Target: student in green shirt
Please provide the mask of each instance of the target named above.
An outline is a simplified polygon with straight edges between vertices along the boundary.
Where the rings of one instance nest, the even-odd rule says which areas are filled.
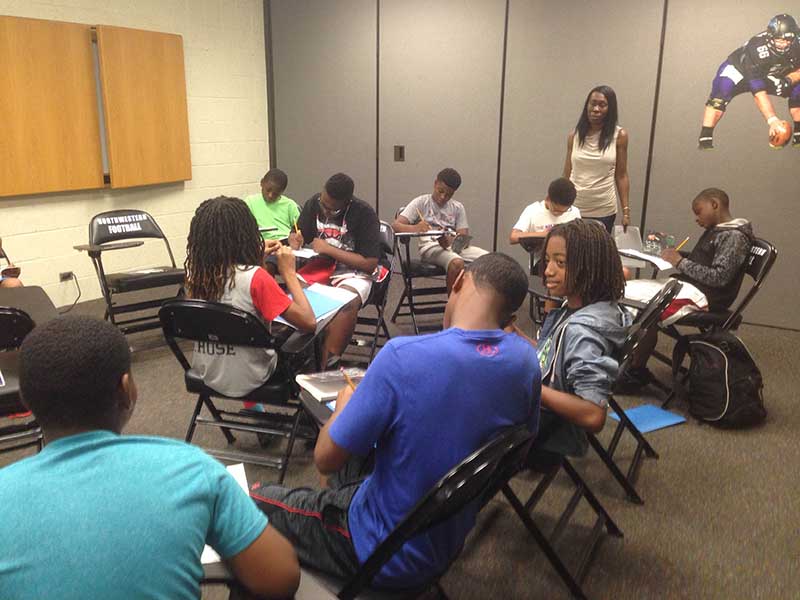
[[[259,228],[277,227],[276,231],[262,233],[263,240],[285,240],[293,229],[300,213],[298,205],[291,199],[283,195],[288,183],[288,177],[284,171],[275,168],[269,170],[261,181],[261,193],[251,195],[245,198],[245,202],[257,221]]]

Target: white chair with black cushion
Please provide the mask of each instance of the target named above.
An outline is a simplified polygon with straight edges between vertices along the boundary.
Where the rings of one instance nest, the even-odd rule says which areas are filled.
[[[135,316],[124,320],[118,320],[119,315],[157,309],[165,301],[183,293],[185,274],[183,269],[177,266],[168,241],[153,217],[144,211],[132,209],[122,209],[97,214],[91,220],[89,226],[89,244],[74,247],[78,250],[87,252],[92,260],[106,305],[105,318],[115,324],[126,334],[160,327],[156,314]],[[142,247],[145,239],[159,239],[164,242],[170,264],[127,271],[108,273],[103,263],[103,254],[108,252]],[[157,298],[140,299],[121,304],[120,295],[158,288],[170,288],[166,292],[162,290]]]

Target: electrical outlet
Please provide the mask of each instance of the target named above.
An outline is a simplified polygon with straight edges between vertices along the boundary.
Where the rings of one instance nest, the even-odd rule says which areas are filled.
[[[68,281],[72,279],[74,279],[74,272],[70,271],[66,272],[63,272],[59,273],[59,281],[62,282]]]

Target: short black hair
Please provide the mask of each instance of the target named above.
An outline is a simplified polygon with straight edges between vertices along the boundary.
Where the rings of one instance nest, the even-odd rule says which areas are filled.
[[[325,184],[325,190],[330,197],[339,202],[344,203],[348,202],[352,199],[354,190],[354,183],[351,177],[343,173],[336,173],[329,178]]]
[[[437,180],[442,182],[454,191],[458,189],[462,182],[460,174],[454,169],[449,167],[440,171],[437,175]]]
[[[499,320],[504,327],[522,304],[528,292],[528,278],[524,270],[518,262],[506,254],[496,252],[483,255],[467,265],[465,270],[470,273],[476,286],[481,287],[489,287],[505,300],[501,315]]]
[[[548,196],[552,202],[562,206],[571,206],[576,198],[576,189],[572,181],[564,177],[560,177],[552,181],[548,188]]]
[[[285,190],[288,184],[288,177],[286,173],[282,170],[277,168],[271,168],[265,175],[262,179],[262,183],[270,181],[276,184],[281,190]]]
[[[117,408],[114,402],[114,395],[124,374],[130,372],[131,358],[129,347],[124,335],[113,324],[86,316],[63,316],[38,326],[24,339],[20,351],[20,389],[24,403],[44,427],[78,428],[95,427],[102,428],[115,421]]]
[[[576,219],[565,223],[559,224],[550,229],[545,239],[542,251],[542,259],[544,261],[550,237],[560,237],[565,240],[566,250],[566,286],[569,294],[579,295],[584,306],[601,301],[617,301],[624,296],[625,281],[620,257],[614,240],[603,225],[597,221],[585,219]],[[547,264],[541,277],[544,283]]]
[[[729,209],[730,201],[728,194],[724,191],[718,188],[711,188],[707,188],[701,191],[693,201],[694,202],[702,200],[709,201],[713,199],[717,200],[725,209]]]

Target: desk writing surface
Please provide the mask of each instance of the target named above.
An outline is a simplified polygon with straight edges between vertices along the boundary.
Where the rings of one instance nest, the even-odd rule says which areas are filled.
[[[0,306],[12,307],[22,310],[28,314],[37,326],[55,318],[58,316],[58,312],[52,301],[40,286],[25,286],[18,288],[0,288]]]

